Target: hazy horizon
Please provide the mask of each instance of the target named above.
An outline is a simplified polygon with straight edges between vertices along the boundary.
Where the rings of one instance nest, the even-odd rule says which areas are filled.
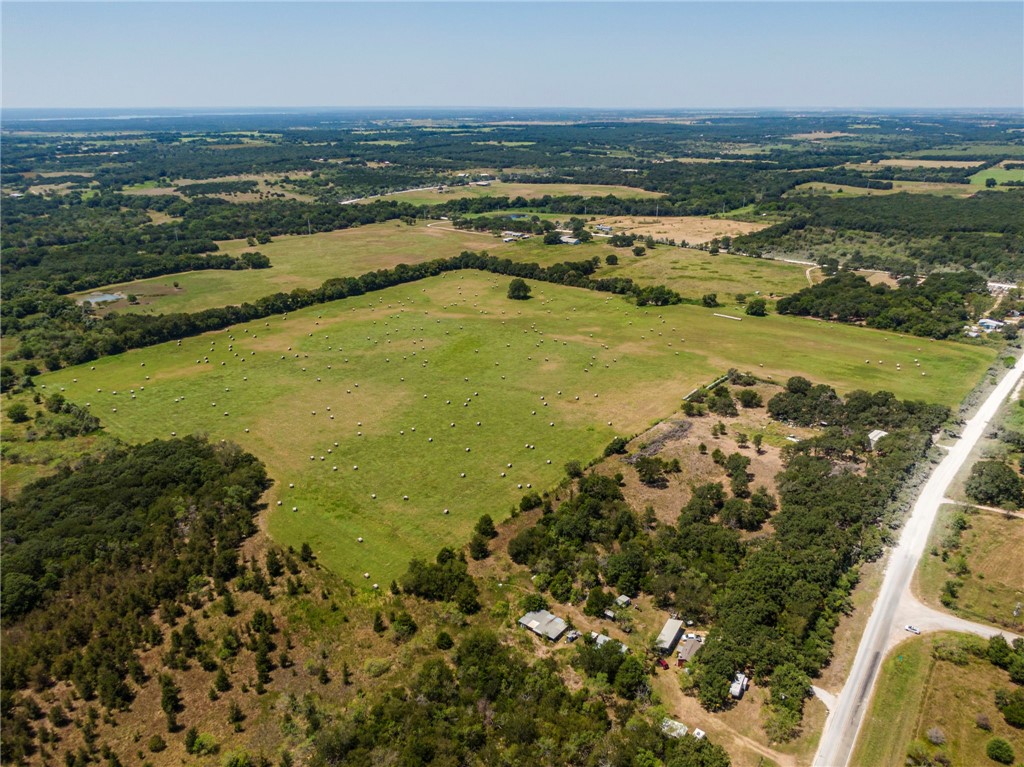
[[[3,109],[225,110],[434,109],[696,110],[955,111],[1024,110],[1024,4],[1007,2],[817,3],[766,2],[686,3],[55,3],[3,2]]]

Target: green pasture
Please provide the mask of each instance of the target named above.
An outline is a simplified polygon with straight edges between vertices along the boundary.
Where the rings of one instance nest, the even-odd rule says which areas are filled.
[[[370,271],[454,256],[465,250],[487,250],[495,254],[508,246],[488,234],[452,230],[448,222],[439,222],[439,227],[413,226],[395,221],[311,235],[287,235],[275,237],[272,242],[250,248],[244,240],[219,242],[221,252],[236,256],[244,251],[258,250],[270,257],[272,268],[259,270],[210,270],[187,272],[117,284],[110,291],[136,295],[141,303],[135,307],[123,302],[110,306],[115,310],[154,314],[188,312],[241,303],[277,292],[289,292],[297,288],[315,288],[330,278],[360,275]],[[72,297],[83,297],[95,291],[89,290]]]
[[[442,544],[463,544],[480,513],[503,519],[524,493],[553,486],[569,459],[590,460],[617,434],[631,435],[675,411],[683,394],[734,366],[780,380],[798,373],[840,388],[891,389],[901,396],[954,404],[975,384],[994,356],[988,350],[788,317],[725,319],[704,308],[689,305],[639,309],[620,297],[536,282],[532,300],[516,303],[506,298],[508,278],[468,270],[154,347],[135,351],[37,377],[40,393],[61,390],[72,402],[87,403],[113,435],[134,442],[199,432],[236,442],[263,459],[276,483],[270,494],[269,532],[284,545],[309,541],[325,566],[347,577],[387,586],[413,556],[432,556]]]
[[[277,236],[271,243],[250,248],[243,239],[219,243],[222,252],[232,255],[255,249],[270,257],[272,268],[259,270],[209,270],[179,273],[96,288],[72,296],[78,298],[96,292],[116,292],[138,297],[139,305],[130,305],[125,301],[105,305],[104,309],[152,314],[195,311],[246,302],[275,292],[317,287],[329,278],[359,275],[377,269],[454,256],[465,250],[484,251],[520,262],[534,262],[546,266],[566,260],[577,261],[597,257],[602,263],[597,276],[627,276],[642,284],[664,284],[693,299],[712,291],[731,298],[736,292],[789,294],[807,285],[803,266],[774,261],[660,246],[637,259],[628,248],[612,248],[603,237],[579,246],[545,246],[540,236],[508,244],[487,233],[455,230],[449,222],[439,221],[414,226],[393,221],[321,234]],[[615,253],[621,263],[613,267],[605,265],[605,256]]]
[[[487,186],[471,185],[448,187],[441,193],[436,188],[384,195],[383,199],[391,199],[418,205],[433,205],[456,199],[506,196],[512,199],[519,196],[529,199],[542,197],[546,195],[555,196],[577,195],[587,197],[600,197],[611,195],[622,198],[648,198],[663,197],[663,193],[653,192],[634,187],[611,185],[560,183],[543,184],[535,183],[503,182],[494,180]],[[364,202],[371,202],[377,198],[369,198]]]
[[[677,248],[660,245],[640,258],[633,256],[629,249],[616,249],[620,264],[601,268],[600,275],[606,277],[618,276],[631,278],[641,284],[665,284],[685,296],[696,298],[708,293],[716,293],[723,304],[732,303],[735,294],[742,293],[751,299],[758,290],[766,299],[770,294],[786,295],[809,286],[804,266],[778,261],[725,254],[712,255],[702,250]]]
[[[994,178],[999,186],[1011,181],[1020,183],[1024,183],[1024,169],[1009,169],[1001,167],[992,167],[978,172],[970,177],[970,181],[971,185],[985,187],[986,180],[990,178]]]

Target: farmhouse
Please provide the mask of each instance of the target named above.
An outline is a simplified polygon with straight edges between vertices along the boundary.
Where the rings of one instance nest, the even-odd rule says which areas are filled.
[[[542,637],[556,642],[567,630],[567,622],[545,610],[526,613],[517,623],[523,627]]]
[[[729,691],[730,696],[736,699],[741,699],[749,685],[749,681],[745,674],[741,672],[737,672],[733,682],[730,686]]]
[[[612,231],[612,227],[608,225],[603,225],[599,224],[595,226],[596,230],[607,233]]]
[[[675,648],[683,632],[683,621],[676,619],[669,619],[666,623],[656,640],[655,645],[658,652],[663,655],[670,654]]]
[[[680,664],[681,665],[690,661],[703,644],[698,638],[687,638],[679,646],[677,657]]]
[[[879,440],[889,435],[887,431],[876,429],[869,433],[868,437],[871,449],[874,450]]]
[[[565,235],[560,238],[560,240],[563,244],[574,245],[579,245],[581,241],[577,238]]]
[[[1003,327],[1005,323],[988,318],[983,318],[978,321],[978,325],[986,332],[991,332],[999,329]]]

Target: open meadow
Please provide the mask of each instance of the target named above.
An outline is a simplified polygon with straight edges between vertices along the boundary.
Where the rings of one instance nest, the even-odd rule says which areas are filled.
[[[587,197],[599,197],[611,195],[621,198],[648,198],[663,197],[664,193],[647,191],[641,188],[613,185],[565,183],[523,183],[492,180],[485,187],[475,184],[443,187],[443,192],[437,187],[394,193],[366,199],[360,202],[367,202],[378,199],[391,199],[418,205],[432,205],[441,204],[453,199],[506,196],[510,198],[522,197],[526,199],[575,195]]]
[[[742,293],[752,298],[758,290],[765,297],[787,295],[807,287],[809,283],[804,266],[780,261],[725,254],[714,255],[702,250],[658,246],[641,257],[635,257],[627,250],[619,251],[619,265],[601,267],[600,276],[629,277],[641,284],[664,284],[686,297],[697,298],[708,293],[716,293],[723,304],[731,302],[735,294]],[[817,276],[821,271],[816,269],[812,274]]]
[[[942,749],[929,745],[924,746],[932,756],[941,749],[951,760],[943,763],[964,767],[994,763],[985,756],[985,744],[993,737],[1002,737],[1010,742],[1019,756],[1024,750],[1024,738],[1019,731],[1008,725],[994,704],[994,690],[1010,687],[1008,673],[986,662],[967,655],[963,666],[932,657],[932,648],[938,643],[952,644],[962,635],[938,634],[925,637],[916,637],[899,644],[882,663],[875,692],[866,715],[864,726],[850,762],[851,767],[901,767],[909,763],[906,750],[916,738],[927,745],[926,734],[937,727],[946,739]],[[986,716],[991,725],[990,733],[977,726],[976,717]]]
[[[311,235],[287,235],[275,237],[271,243],[249,247],[244,239],[219,242],[221,252],[234,256],[254,249],[268,256],[272,267],[258,270],[206,270],[180,273],[110,285],[74,295],[83,299],[94,293],[117,293],[137,296],[138,304],[131,307],[126,300],[104,304],[102,311],[114,310],[153,314],[194,311],[241,303],[280,291],[317,287],[329,278],[360,275],[366,272],[456,255],[465,250],[483,251],[522,262],[535,262],[545,266],[568,260],[577,261],[597,257],[601,263],[598,276],[628,276],[643,284],[665,284],[687,297],[698,298],[706,292],[735,293],[760,291],[786,295],[807,285],[803,266],[780,262],[660,246],[638,259],[626,248],[612,248],[603,237],[581,246],[546,246],[539,237],[507,244],[487,233],[455,229],[448,221],[409,225],[394,221]],[[621,262],[615,268],[604,265],[605,257],[615,253]],[[725,225],[737,223],[707,219]]]
[[[987,179],[995,179],[997,185],[1003,185],[1009,182],[1024,183],[1024,168],[1007,168],[998,166],[985,169],[978,172],[970,177],[971,185],[985,187]]]
[[[568,459],[591,460],[617,434],[631,435],[676,410],[683,395],[730,368],[749,369],[778,381],[798,373],[846,391],[856,388],[889,389],[901,396],[955,405],[978,380],[993,358],[991,350],[781,316],[730,320],[693,305],[639,309],[620,297],[535,282],[533,299],[522,303],[506,299],[508,278],[476,272],[458,272],[185,340],[130,352],[38,377],[40,392],[60,390],[74,402],[88,403],[113,435],[134,442],[198,432],[235,441],[264,460],[277,484],[270,493],[269,532],[283,544],[311,543],[325,565],[350,579],[370,572],[370,582],[390,583],[413,556],[432,556],[442,544],[461,544],[482,512],[502,519],[525,492],[547,488],[558,480]]]
[[[731,219],[705,216],[653,217],[621,216],[599,218],[594,223],[613,227],[614,233],[626,233],[645,237],[650,236],[656,239],[673,239],[679,242],[684,241],[692,245],[705,243],[719,237],[748,234],[768,227],[769,223],[739,221]]]
[[[966,515],[967,528],[957,535],[952,525],[955,515],[966,507],[947,505],[942,507],[931,534],[930,551],[941,552],[945,547],[950,549],[946,562],[939,554],[930,554],[922,559],[917,575],[916,587],[921,600],[940,609],[944,584],[948,581],[958,582],[957,595],[949,609],[965,618],[1019,631],[1024,622],[1024,618],[1014,616],[1014,609],[1024,601],[1024,570],[1021,566],[1021,553],[1024,549],[1024,519],[979,509]],[[958,541],[958,548],[948,545]]]
[[[943,196],[969,197],[978,191],[977,186],[970,184],[893,180],[891,189],[874,189],[856,186],[821,182],[810,182],[798,185],[783,196],[790,197],[809,194],[826,194],[832,196],[881,196],[897,194],[903,192],[918,194],[931,194]]]

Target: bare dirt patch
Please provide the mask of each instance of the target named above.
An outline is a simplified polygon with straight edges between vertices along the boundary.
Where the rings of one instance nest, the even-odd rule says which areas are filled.
[[[716,238],[746,234],[766,228],[768,224],[704,217],[688,217],[654,218],[621,216],[599,219],[594,223],[612,227],[614,233],[627,233],[657,239],[670,239],[695,244],[708,242]]]

